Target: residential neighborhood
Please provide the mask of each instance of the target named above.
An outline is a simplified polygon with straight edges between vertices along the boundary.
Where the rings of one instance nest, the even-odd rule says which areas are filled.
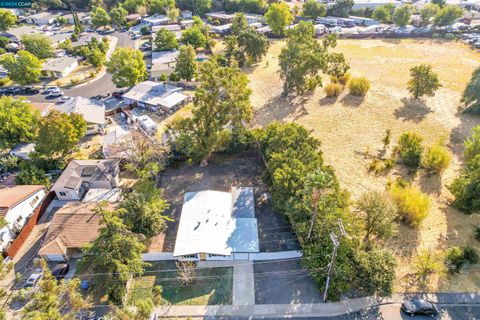
[[[294,0],[272,1],[91,0],[77,1],[0,2],[0,306],[0,319],[38,320],[275,319],[480,319],[480,56],[480,2],[476,0]]]

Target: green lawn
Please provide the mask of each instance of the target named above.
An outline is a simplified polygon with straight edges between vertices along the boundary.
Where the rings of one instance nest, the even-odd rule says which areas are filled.
[[[197,269],[196,274],[197,279],[188,285],[182,285],[178,278],[177,271],[162,272],[162,270],[171,270],[176,268],[174,261],[153,262],[150,267],[146,268],[145,273],[142,277],[137,277],[131,285],[129,301],[133,301],[139,298],[145,298],[151,296],[153,285],[159,285],[163,287],[163,299],[166,304],[189,305],[223,305],[232,303],[233,268],[228,267],[222,268]]]

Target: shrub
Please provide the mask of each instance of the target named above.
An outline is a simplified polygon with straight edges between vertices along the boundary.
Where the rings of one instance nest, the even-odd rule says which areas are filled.
[[[325,88],[325,92],[327,97],[338,97],[341,93],[343,91],[343,87],[341,84],[337,83],[329,83]]]
[[[352,78],[348,84],[350,93],[351,95],[360,96],[365,96],[369,90],[371,86],[371,84],[369,80],[363,77],[359,77],[361,78]]]
[[[345,86],[349,81],[350,81],[351,77],[350,73],[345,73],[345,74],[339,77],[338,78],[338,82],[343,85]]]
[[[427,216],[431,205],[429,197],[421,192],[417,187],[410,185],[402,186],[396,182],[394,185],[390,187],[390,193],[394,201],[397,205],[401,219],[406,223],[412,227],[418,227]]]
[[[167,79],[167,78],[166,74],[162,74],[160,77],[160,81],[166,81]]]
[[[173,72],[174,73],[171,73],[169,77],[170,81],[179,81],[180,79],[177,73]]]
[[[381,161],[377,159],[373,159],[371,163],[369,165],[368,170],[375,173],[375,174],[379,174],[382,172],[383,172],[384,167]]]
[[[474,236],[476,240],[480,242],[480,226],[476,226],[478,227],[475,227],[474,232]]]
[[[443,146],[440,143],[428,148],[422,159],[422,166],[430,173],[441,174],[449,165],[451,161],[452,156],[448,149]]]
[[[473,247],[469,245],[467,245],[467,246],[463,248],[463,254],[465,261],[469,263],[474,264],[478,263],[480,259],[479,255],[476,249]]]
[[[143,26],[140,30],[141,35],[145,36],[150,34],[150,32],[151,32],[149,27],[147,26]]]
[[[78,78],[72,78],[70,81],[71,84],[74,85],[78,84],[80,81]]]
[[[445,262],[447,268],[450,273],[459,273],[466,261],[462,250],[458,247],[451,247],[447,250]]]
[[[453,40],[455,39],[455,35],[451,33],[448,33],[444,34],[443,38],[447,40]]]
[[[422,156],[423,148],[422,144],[423,138],[417,134],[412,132],[405,132],[399,137],[398,144],[396,150],[398,154],[402,160],[407,166],[411,167],[416,168],[420,165]]]
[[[393,159],[386,159],[382,162],[384,162],[384,166],[385,170],[389,170],[393,169],[393,168],[395,164],[395,160]]]

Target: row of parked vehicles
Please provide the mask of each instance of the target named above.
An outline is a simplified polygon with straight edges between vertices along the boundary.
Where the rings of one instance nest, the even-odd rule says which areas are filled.
[[[46,99],[52,99],[62,97],[64,94],[62,90],[57,86],[37,87],[30,87],[12,87],[0,88],[0,95],[34,95],[40,93],[46,95]]]

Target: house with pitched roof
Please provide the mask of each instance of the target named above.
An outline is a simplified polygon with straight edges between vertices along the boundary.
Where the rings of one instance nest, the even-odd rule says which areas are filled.
[[[71,258],[80,258],[82,254],[81,248],[95,240],[98,236],[101,225],[101,216],[93,211],[97,204],[96,202],[82,202],[81,201],[68,203],[59,209],[52,218],[42,247],[37,254],[48,261],[65,261]],[[109,203],[107,208],[110,210],[114,209],[115,204]]]
[[[117,160],[100,159],[98,160],[72,160],[57,180],[51,189],[56,195],[59,200],[74,201],[80,201],[90,193],[94,192],[99,193],[107,193],[113,189],[118,188],[119,182],[119,164]]]
[[[182,88],[166,84],[165,82],[144,81],[135,85],[126,93],[122,96],[126,104],[134,104],[138,106],[154,110],[158,110],[160,109],[168,112],[176,109],[188,101],[188,97],[182,93]]]
[[[74,97],[60,104],[52,104],[46,109],[41,114],[45,116],[50,110],[56,110],[65,113],[69,114],[74,113],[81,114],[84,118],[87,123],[87,128],[86,135],[93,134],[104,132],[103,131],[106,122],[105,113],[105,108],[104,103],[83,97],[77,96],[79,97]]]
[[[46,195],[44,187],[41,185],[15,185],[17,186],[0,187],[0,217],[4,220],[5,224],[0,230],[0,250],[5,251],[8,246],[16,237],[45,197]]]

